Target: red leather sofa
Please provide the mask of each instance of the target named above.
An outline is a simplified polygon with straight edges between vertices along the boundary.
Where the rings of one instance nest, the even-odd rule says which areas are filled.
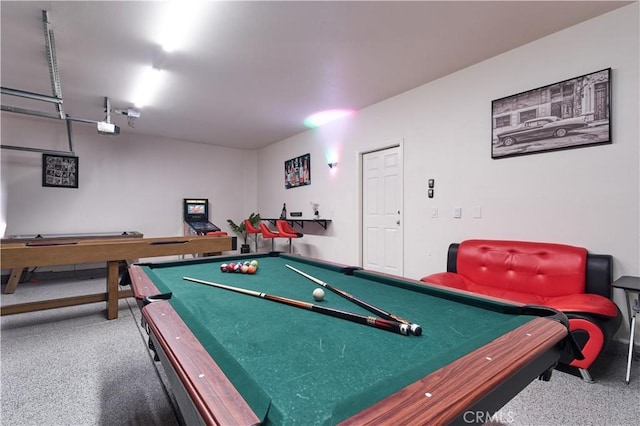
[[[613,274],[613,264],[611,255],[590,254],[585,248],[550,243],[496,240],[466,240],[459,244],[450,244],[447,260],[447,271],[423,277],[421,281],[508,300],[519,303],[546,306],[563,312],[568,318],[571,333],[584,355],[584,359],[561,363],[558,369],[573,373],[579,373],[585,381],[592,381],[588,369],[608,344],[619,327],[622,317],[620,310],[610,297]]]

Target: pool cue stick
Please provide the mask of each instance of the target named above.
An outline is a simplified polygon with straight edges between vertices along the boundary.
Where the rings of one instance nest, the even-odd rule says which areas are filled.
[[[375,314],[385,319],[402,323],[408,325],[411,333],[417,336],[422,335],[422,330],[421,326],[404,319],[395,314],[386,311],[380,308],[354,296],[325,282],[291,266],[292,265],[285,264],[286,267],[303,276],[323,287],[358,305]]]
[[[331,308],[320,306],[306,302],[251,290],[207,281],[184,276],[183,279],[188,281],[211,286],[231,291],[272,301],[334,317],[388,331],[404,335],[409,335],[409,325],[377,317],[367,316]]]

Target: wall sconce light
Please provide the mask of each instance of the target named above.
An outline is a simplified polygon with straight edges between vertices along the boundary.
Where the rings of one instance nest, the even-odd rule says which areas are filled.
[[[338,163],[336,162],[331,162],[333,163],[328,163],[329,168],[331,169],[335,167],[337,167]]]

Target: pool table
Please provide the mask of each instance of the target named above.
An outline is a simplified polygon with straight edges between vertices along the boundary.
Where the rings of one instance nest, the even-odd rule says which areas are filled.
[[[487,421],[487,413],[494,413],[537,377],[548,379],[561,354],[568,351],[566,318],[562,314],[477,296],[407,279],[294,255],[267,253],[132,265],[129,270],[133,291],[142,312],[142,321],[149,334],[149,342],[163,366],[186,424],[264,424],[268,425],[311,424],[470,424]],[[312,291],[319,286],[288,268],[286,264],[423,327],[423,335],[404,335],[239,293],[184,280],[184,276],[280,296],[368,316],[374,315],[334,292],[326,291],[322,301],[313,301]],[[260,262],[255,274],[221,272],[220,264],[252,259]]]

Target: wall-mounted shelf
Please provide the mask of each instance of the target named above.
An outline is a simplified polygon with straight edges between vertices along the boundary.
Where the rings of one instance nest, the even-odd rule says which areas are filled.
[[[291,218],[285,219],[289,224],[293,226],[294,224],[299,226],[300,228],[304,228],[304,223],[317,223],[321,226],[326,230],[328,225],[333,220],[329,219],[321,219],[323,218],[315,219]],[[262,218],[262,220],[268,221],[275,226],[277,220],[282,220],[279,218]]]

